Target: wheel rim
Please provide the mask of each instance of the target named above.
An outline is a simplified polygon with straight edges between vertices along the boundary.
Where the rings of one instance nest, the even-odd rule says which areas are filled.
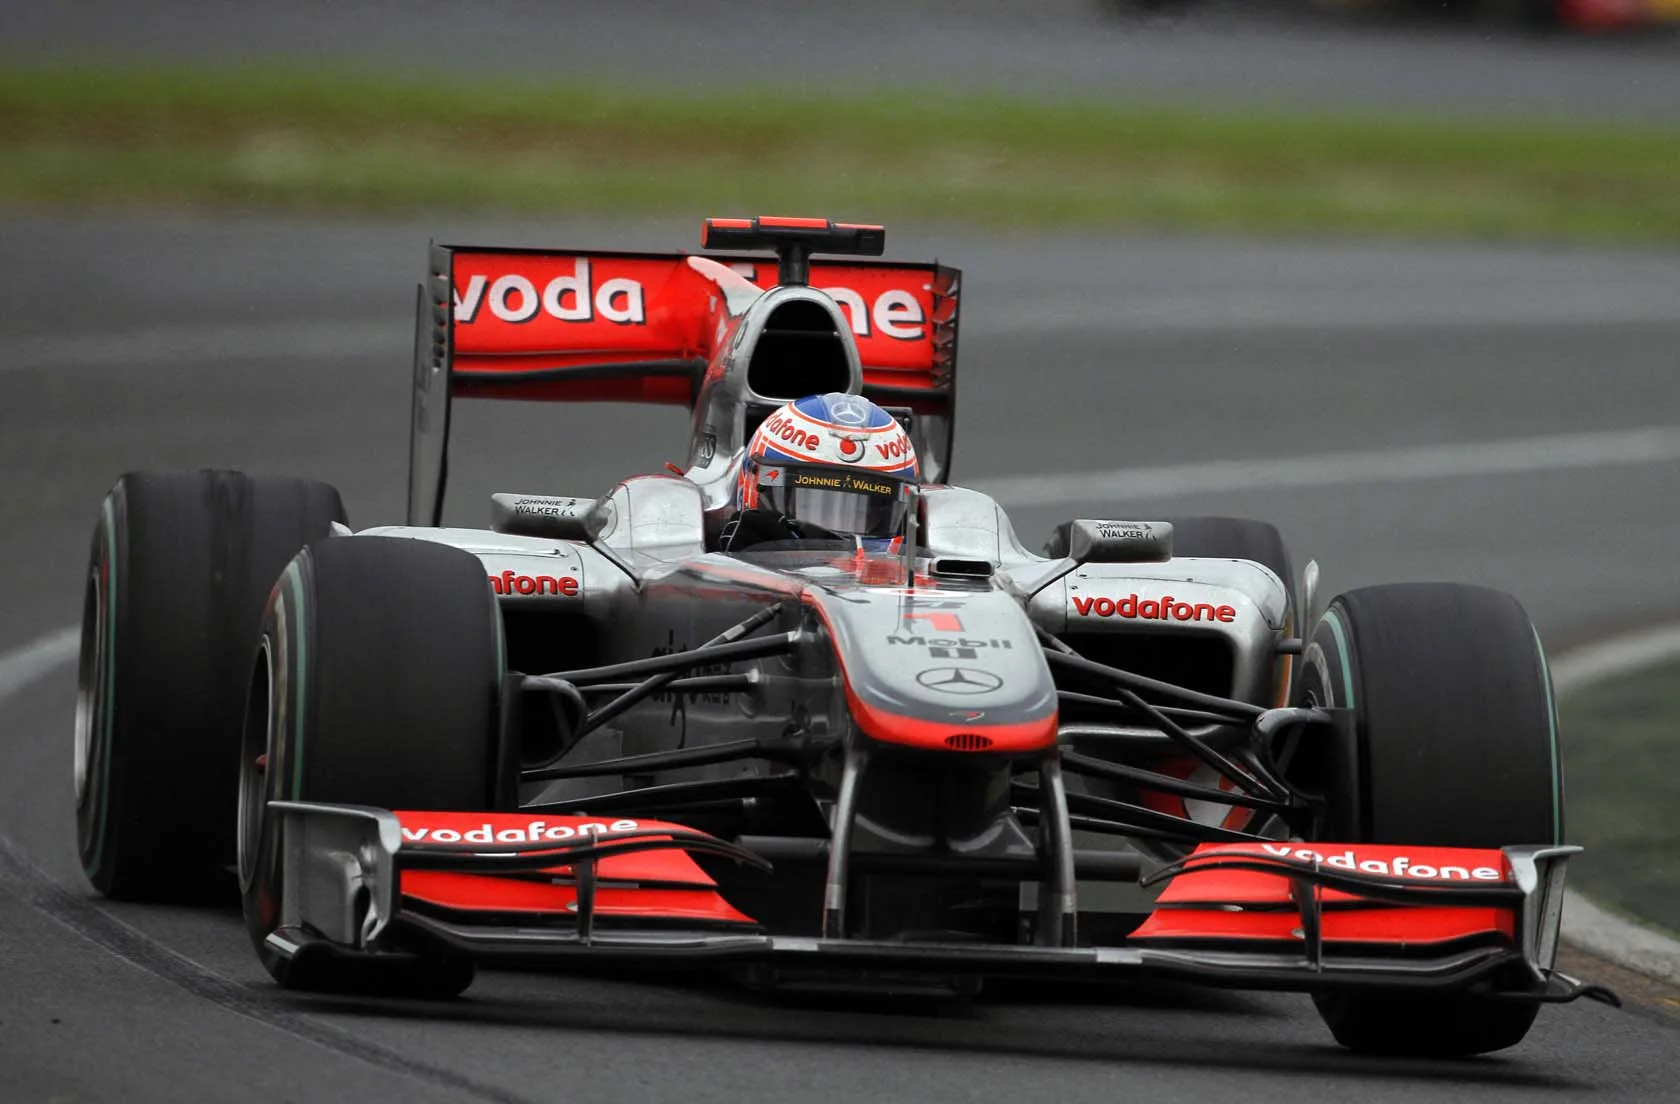
[[[253,686],[253,700],[248,702],[245,729],[242,735],[237,811],[237,860],[241,890],[247,890],[255,877],[266,797],[267,767],[272,749],[275,703],[273,654],[270,640],[266,635],[262,638],[254,674],[262,677],[262,701],[254,700],[257,687]],[[261,719],[261,733],[253,731],[253,722]],[[258,756],[263,758],[263,767],[259,769]]]
[[[82,646],[79,659],[74,728],[74,783],[77,809],[85,808],[90,790],[90,780],[96,734],[101,727],[104,714],[103,690],[106,682],[108,659],[106,639],[107,618],[105,596],[97,566],[88,575],[82,626]]]

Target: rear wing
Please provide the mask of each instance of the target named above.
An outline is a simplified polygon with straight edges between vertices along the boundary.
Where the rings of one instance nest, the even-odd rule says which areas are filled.
[[[412,524],[440,524],[446,473],[450,402],[460,397],[548,401],[610,401],[692,406],[742,291],[741,276],[761,290],[777,284],[778,258],[755,256],[434,246],[417,305],[408,520]],[[809,283],[835,299],[849,323],[863,367],[864,393],[883,405],[905,407],[943,428],[930,441],[947,472],[953,419],[960,273],[947,266],[851,258],[809,261]]]

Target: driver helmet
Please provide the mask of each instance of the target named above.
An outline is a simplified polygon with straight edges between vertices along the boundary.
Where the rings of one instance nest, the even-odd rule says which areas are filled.
[[[762,422],[749,442],[739,477],[738,504],[741,509],[773,509],[789,519],[866,542],[893,541],[901,535],[909,502],[909,488],[919,481],[919,463],[908,433],[891,414],[867,398],[847,393],[829,392],[785,403]]]

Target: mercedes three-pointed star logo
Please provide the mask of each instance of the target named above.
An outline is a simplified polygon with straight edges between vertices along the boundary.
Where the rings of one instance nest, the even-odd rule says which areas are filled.
[[[964,667],[940,667],[921,671],[916,678],[917,682],[926,688],[940,692],[962,695],[974,695],[995,691],[1003,685],[1003,680],[994,674],[980,669]]]
[[[864,400],[858,397],[849,395],[838,395],[830,399],[828,405],[829,416],[834,423],[845,426],[865,426],[869,420],[870,411]]]

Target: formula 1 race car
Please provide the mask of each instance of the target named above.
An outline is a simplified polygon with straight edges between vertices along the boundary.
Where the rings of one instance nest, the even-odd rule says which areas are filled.
[[[1548,670],[1527,615],[1504,593],[1450,584],[1375,586],[1337,596],[1314,623],[1316,565],[1296,577],[1277,529],[1248,519],[1070,520],[1030,553],[993,499],[950,484],[960,273],[938,264],[884,263],[881,227],[765,218],[708,220],[708,255],[433,247],[418,302],[408,525],[350,532],[336,491],[317,482],[216,472],[124,475],[102,504],[87,581],[75,742],[78,837],[85,873],[102,893],[136,900],[213,898],[236,868],[252,941],[283,986],[449,995],[470,985],[475,964],[711,965],[764,986],[845,986],[965,993],[1000,975],[1096,981],[1156,975],[1221,986],[1308,991],[1341,1043],[1368,1052],[1465,1055],[1517,1044],[1542,1003],[1605,995],[1554,970],[1564,873],[1557,742]],[[793,543],[717,550],[751,434],[785,401],[823,392],[866,396],[903,425],[922,461],[901,537],[888,552]],[[686,470],[628,478],[598,498],[496,494],[490,531],[441,528],[450,404],[461,397],[682,403],[695,414]]]

